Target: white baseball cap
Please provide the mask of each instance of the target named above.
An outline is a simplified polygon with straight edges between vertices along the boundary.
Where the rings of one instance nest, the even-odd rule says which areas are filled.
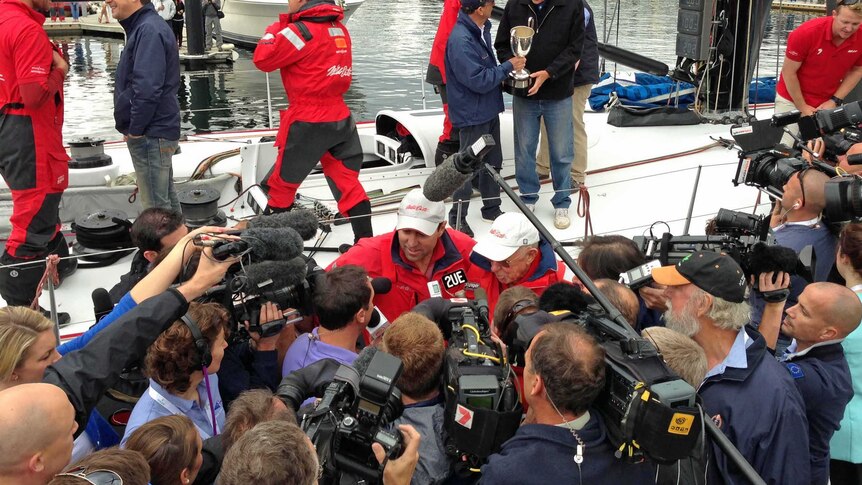
[[[412,229],[417,230],[426,235],[431,235],[437,230],[440,224],[446,220],[446,210],[444,202],[433,202],[428,200],[423,194],[422,189],[417,188],[412,190],[404,196],[400,204],[397,214],[397,221],[396,230],[405,229]]]
[[[504,261],[517,251],[522,246],[538,243],[540,239],[538,231],[523,214],[516,212],[506,212],[498,217],[494,222],[488,234],[475,245],[474,251],[492,261]]]

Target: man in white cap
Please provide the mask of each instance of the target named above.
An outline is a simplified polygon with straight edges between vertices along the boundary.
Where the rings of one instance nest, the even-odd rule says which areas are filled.
[[[444,202],[432,202],[425,198],[421,189],[414,189],[405,196],[399,206],[395,231],[369,238],[363,238],[346,253],[333,262],[328,269],[349,264],[364,266],[371,278],[384,277],[392,281],[392,288],[388,293],[375,295],[374,303],[388,320],[392,321],[403,313],[410,310],[418,303],[434,296],[451,298],[464,289],[467,279],[468,260],[475,241],[465,234],[446,227],[446,210]]]
[[[532,289],[538,296],[549,286],[555,283],[564,281],[565,265],[557,260],[550,244],[541,238],[538,231],[523,214],[514,212],[501,214],[494,222],[488,234],[474,247],[470,260],[471,265],[468,274],[468,282],[465,288],[467,297],[471,298],[475,297],[475,290],[481,287],[486,291],[490,314],[494,313],[494,308],[501,292],[508,288],[519,285]]]

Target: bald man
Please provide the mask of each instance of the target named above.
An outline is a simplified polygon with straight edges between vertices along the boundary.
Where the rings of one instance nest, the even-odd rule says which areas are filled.
[[[779,328],[794,340],[780,358],[793,378],[805,402],[810,441],[812,484],[827,484],[829,476],[829,443],[843,416],[845,407],[853,395],[850,371],[840,342],[857,327],[862,319],[862,303],[853,291],[841,285],[824,282],[809,284],[799,297],[797,304],[787,309],[782,327],[780,319],[783,302],[768,303],[764,313],[760,329],[769,346],[773,348],[776,342]],[[771,273],[761,278],[761,288],[771,289]],[[786,286],[787,278],[780,274],[777,287]]]
[[[0,466],[0,482],[4,485],[45,485],[69,463],[73,446],[73,437],[78,426],[75,420],[75,411],[66,395],[59,387],[50,384],[39,383],[18,385],[0,392]]]
[[[836,238],[821,219],[821,213],[825,207],[825,183],[830,177],[819,171],[812,168],[794,173],[783,187],[783,195],[776,205],[772,215],[771,224],[776,244],[793,249],[797,254],[801,254],[808,246],[812,247],[815,259],[812,269],[813,281],[826,281],[834,264],[837,244]],[[756,328],[760,323],[765,304],[760,292],[752,291],[750,295],[751,313],[751,322]],[[790,296],[787,300],[785,309],[795,305],[799,296],[809,282],[801,276],[795,275],[791,277]],[[782,338],[779,349],[783,349],[788,344],[788,339]]]

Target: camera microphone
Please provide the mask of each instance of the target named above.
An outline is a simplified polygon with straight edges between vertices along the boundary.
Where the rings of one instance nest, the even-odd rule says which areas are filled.
[[[303,240],[296,230],[289,228],[252,228],[241,232],[239,240],[232,240],[220,239],[217,234],[206,238],[195,238],[194,244],[200,246],[213,246],[213,258],[223,260],[229,257],[239,255],[249,250],[254,258],[260,260],[290,260],[300,255],[303,250]]]
[[[798,110],[791,110],[791,111],[775,114],[772,117],[771,122],[772,126],[778,127],[782,127],[797,123],[802,116],[801,112]]]
[[[474,291],[475,300],[479,315],[485,324],[489,324],[490,322],[487,295],[485,289],[480,287]]]
[[[245,269],[246,278],[251,287],[251,291],[273,301],[269,296],[274,296],[286,289],[291,289],[302,283],[305,279],[307,266],[305,261],[301,258],[294,258],[288,261],[264,261],[248,265]]]
[[[487,134],[481,136],[478,140],[465,149],[451,156],[433,171],[427,179],[423,188],[423,196],[433,202],[440,202],[452,196],[456,190],[469,180],[480,167],[484,157],[496,144],[492,136]]]
[[[259,216],[249,219],[248,228],[290,228],[295,230],[304,241],[313,238],[317,233],[319,222],[317,217],[312,211],[305,209],[293,209],[291,211]]]

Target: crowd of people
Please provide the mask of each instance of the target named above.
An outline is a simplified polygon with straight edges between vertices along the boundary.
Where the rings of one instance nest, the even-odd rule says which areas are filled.
[[[610,375],[603,337],[573,318],[603,299],[612,303],[632,329],[657,348],[667,366],[694,389],[703,411],[765,483],[838,485],[862,483],[862,330],[862,223],[850,222],[837,229],[824,220],[826,175],[805,169],[790,175],[770,219],[774,241],[798,254],[811,250],[817,256],[807,278],[778,271],[747,275],[733,255],[711,250],[694,251],[675,264],[653,269],[650,284],[636,290],[618,282],[620,274],[646,263],[644,252],[621,234],[587,237],[577,262],[596,287],[569,276],[551,245],[523,213],[501,212],[496,184],[476,179],[490,229],[476,239],[464,220],[474,181],[456,190],[453,205],[429,201],[418,188],[402,197],[393,231],[373,236],[369,200],[358,179],[362,156],[355,124],[342,98],[352,78],[351,44],[340,7],[327,0],[289,0],[288,12],[267,28],[253,56],[258,69],[279,71],[291,104],[280,120],[277,162],[266,182],[270,200],[263,217],[292,209],[299,185],[319,160],[341,211],[351,222],[356,243],[316,276],[304,320],[286,324],[291,309],[272,298],[257,303],[258,324],[281,324],[273,334],[238,316],[233,306],[208,298],[231,271],[241,270],[240,257],[214,258],[213,249],[192,243],[205,234],[231,241],[241,238],[218,227],[186,228],[174,190],[171,163],[179,138],[177,38],[170,25],[183,10],[169,0],[108,0],[128,35],[116,78],[115,119],[132,155],[145,208],[130,230],[138,251],[131,268],[110,291],[112,307],[85,333],[60,345],[44,312],[29,309],[36,282],[9,265],[67,251],[56,213],[69,173],[62,144],[62,83],[70,67],[40,28],[49,0],[0,0],[0,171],[13,192],[13,228],[1,261],[0,294],[8,304],[0,313],[0,484],[80,484],[173,485],[314,484],[337,468],[346,484],[361,465],[344,468],[330,455],[342,436],[328,440],[307,431],[329,383],[349,373],[340,366],[367,367],[367,349],[389,353],[401,362],[395,414],[383,425],[401,438],[402,452],[393,455],[377,440],[364,450],[383,484],[510,483],[747,483],[736,457],[704,434],[687,458],[670,464],[622,453],[599,406]],[[553,179],[554,226],[568,228],[569,191],[583,182],[586,168],[583,97],[596,74],[596,32],[591,8],[582,0],[509,0],[495,41],[490,38],[491,0],[447,0],[433,60],[448,118],[438,151],[444,156],[488,133],[500,140],[501,84],[513,70],[530,69],[531,86],[514,94],[516,174],[524,202],[534,211],[542,167]],[[453,451],[450,416],[468,403],[453,403],[446,369],[448,340],[452,335],[450,299],[481,301],[490,335],[501,355],[475,355],[511,368],[522,420],[478,462],[465,463]],[[789,96],[811,108],[805,55],[788,51],[784,85]],[[842,42],[853,38],[862,20],[859,4],[840,2],[830,21],[817,20]],[[530,24],[541,25],[528,58],[512,53],[508,28]],[[840,102],[861,71],[849,66],[820,110]],[[205,17],[218,16],[219,0],[206,0]],[[126,404],[120,411],[105,411],[110,399]],[[389,324],[381,334],[368,332],[383,319]],[[499,144],[488,162],[502,162]],[[375,412],[375,403],[360,402],[364,412]],[[207,33],[218,36],[217,21]]]

